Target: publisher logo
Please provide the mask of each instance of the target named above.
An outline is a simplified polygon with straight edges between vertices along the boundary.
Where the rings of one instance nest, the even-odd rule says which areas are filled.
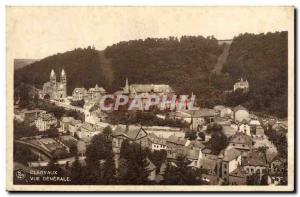
[[[18,169],[15,174],[17,179],[21,180],[25,179],[26,175],[23,171],[24,170]]]

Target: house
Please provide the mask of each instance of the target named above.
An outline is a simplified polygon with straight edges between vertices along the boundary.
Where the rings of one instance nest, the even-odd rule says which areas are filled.
[[[186,147],[184,148],[185,150],[185,155],[187,159],[191,162],[188,166],[195,168],[200,168],[200,162],[202,158],[202,154],[201,150],[193,148]]]
[[[247,183],[247,175],[242,166],[239,166],[229,174],[229,182],[228,180],[229,185],[246,185]]]
[[[251,132],[253,135],[260,136],[264,136],[264,129],[261,124],[259,120],[255,119],[251,119],[249,123]]]
[[[76,134],[78,130],[79,131],[80,128],[82,124],[83,123],[79,120],[75,120],[75,119],[68,124],[68,129],[70,133],[71,136],[75,136],[75,132]]]
[[[224,105],[218,105],[214,107],[214,111],[215,110],[217,115],[222,118],[231,118],[233,115],[233,110],[232,112],[231,108],[223,106]]]
[[[243,159],[243,165],[245,172],[246,170],[247,175],[250,175],[258,173],[260,176],[260,177],[264,174],[268,167],[268,165],[266,155],[264,152],[257,149],[254,149],[248,153],[248,156]]]
[[[141,144],[141,146],[146,147],[148,147],[148,141],[146,138],[148,134],[143,128],[133,127],[122,125],[118,125],[113,131],[112,135],[113,139],[112,140],[112,144],[113,152],[118,154],[119,152],[120,154],[120,149],[123,141],[126,139],[132,142],[137,142]]]
[[[96,124],[100,122],[105,122],[108,116],[107,114],[103,112],[99,109],[95,110],[94,110],[90,112],[86,112],[85,115],[85,122],[91,123],[92,124]]]
[[[222,174],[221,172],[221,177],[224,181],[225,183],[229,183],[229,174],[231,173],[239,167],[237,166],[241,166],[242,162],[242,155],[240,151],[234,148],[230,148],[230,149],[225,150],[223,159],[222,160],[222,164],[220,170],[221,168]]]
[[[40,113],[34,122],[35,124],[35,125],[39,131],[45,131],[51,128],[51,127],[55,127],[57,124],[57,120],[54,116],[53,114],[44,113]]]
[[[102,132],[103,130],[103,128],[101,128],[96,125],[91,124],[86,122],[84,122],[81,126],[79,130],[79,131],[76,132],[78,138],[83,140],[87,142],[89,142],[92,138],[94,136]]]
[[[214,117],[215,119],[216,114],[215,110],[206,108],[201,108],[201,109],[193,111],[186,110],[182,110],[178,111],[173,115],[175,119],[179,119],[182,120],[182,121],[190,124],[190,128],[193,130],[198,131],[200,130],[206,125],[214,122]]]
[[[90,103],[94,103],[99,102],[102,96],[106,94],[106,90],[102,87],[99,87],[97,83],[94,88],[89,88],[89,90],[87,92],[87,96],[85,97],[85,101],[87,104],[88,105]]]
[[[233,111],[233,115],[235,123],[236,122],[241,122],[245,119],[247,121],[251,120],[250,119],[250,115],[248,110],[242,106],[240,105],[239,105],[235,107]]]
[[[161,138],[165,138],[165,139],[173,135],[179,138],[184,138],[185,136],[185,132],[181,129],[176,127],[160,126],[144,126],[143,128],[148,134],[152,133]]]
[[[72,100],[75,101],[83,100],[87,95],[87,90],[84,88],[75,88],[72,93]]]
[[[73,117],[62,117],[60,121],[60,125],[59,132],[65,133],[69,132],[69,126],[71,123],[72,122],[75,120]]]
[[[252,139],[252,137],[243,133],[237,133],[236,135],[232,136],[229,140],[229,144],[227,148],[234,148],[242,152],[249,152],[252,148],[253,144]]]
[[[243,133],[247,135],[251,136],[251,132],[250,131],[251,129],[248,121],[244,119],[241,123],[238,124],[238,132]]]
[[[243,78],[240,79],[235,83],[233,87],[233,91],[242,90],[244,92],[248,92],[249,90],[249,82],[247,80],[243,80]]]
[[[148,138],[150,142],[150,147],[152,151],[157,150],[165,150],[167,149],[166,140],[167,139],[155,137],[151,137],[153,138]]]

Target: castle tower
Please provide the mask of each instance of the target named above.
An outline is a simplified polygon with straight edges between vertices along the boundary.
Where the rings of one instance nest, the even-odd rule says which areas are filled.
[[[63,97],[66,97],[67,95],[67,81],[66,74],[64,70],[65,69],[62,69],[61,76],[61,84],[63,84],[64,90]]]
[[[55,87],[56,85],[56,75],[53,69],[52,68],[50,75],[50,82],[52,87]]]

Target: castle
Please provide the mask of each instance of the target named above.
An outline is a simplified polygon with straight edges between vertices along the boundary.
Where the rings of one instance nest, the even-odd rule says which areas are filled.
[[[237,91],[238,89],[242,89],[243,91],[244,92],[248,92],[249,90],[249,82],[247,80],[243,80],[243,79],[242,77],[239,81],[234,84],[234,89],[232,90]]]
[[[60,82],[57,81],[56,75],[53,69],[52,70],[50,74],[50,81],[47,82],[43,84],[43,89],[41,93],[41,96],[44,98],[48,95],[50,99],[59,100],[63,99],[67,97],[67,80],[65,71],[62,69],[60,78]]]

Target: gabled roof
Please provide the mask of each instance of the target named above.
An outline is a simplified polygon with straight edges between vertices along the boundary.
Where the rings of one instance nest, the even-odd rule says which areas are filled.
[[[200,168],[210,170],[214,170],[217,164],[217,161],[212,159],[210,159],[204,158],[200,160]]]
[[[185,145],[187,141],[188,140],[184,139],[178,137],[174,135],[172,135],[167,138],[167,142],[179,145],[185,146]]]
[[[232,148],[230,149],[229,149],[225,151],[223,160],[226,161],[231,161],[235,159],[241,155],[241,152],[239,150]]]
[[[146,131],[142,128],[133,127],[129,127],[118,125],[114,131],[113,129],[113,136],[123,136],[133,141],[141,139],[147,136],[148,135]]]
[[[251,136],[249,136],[243,133],[238,133],[232,137],[229,141],[231,143],[241,144],[252,145],[252,140]]]
[[[205,145],[201,142],[197,140],[194,140],[193,142],[192,140],[188,146],[189,147],[193,147],[201,149],[204,149],[205,147]]]

